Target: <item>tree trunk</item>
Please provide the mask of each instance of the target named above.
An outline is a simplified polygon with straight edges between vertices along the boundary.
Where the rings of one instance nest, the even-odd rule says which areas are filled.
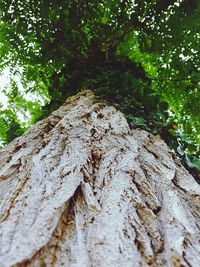
[[[143,130],[137,129],[131,131],[123,115],[112,107],[96,102],[94,95],[91,91],[84,91],[75,96],[68,99],[65,104],[47,118],[39,122],[25,134],[17,139],[0,151],[0,267],[15,266],[68,266],[93,267],[109,266],[113,267],[146,266],[172,266],[181,267],[185,266],[200,267],[200,237],[199,233],[200,225],[200,187],[191,175],[184,169],[179,160],[169,149],[162,139]]]

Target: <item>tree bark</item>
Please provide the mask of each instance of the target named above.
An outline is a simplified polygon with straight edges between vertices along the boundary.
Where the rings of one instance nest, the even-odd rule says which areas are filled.
[[[137,129],[131,131],[122,113],[113,108],[97,102],[91,91],[84,91],[75,96],[68,99],[65,104],[47,118],[39,122],[25,134],[14,141],[0,151],[0,267],[17,266],[68,266],[93,267],[109,266],[114,267],[121,266],[125,267],[150,266],[200,267],[200,187],[191,175],[184,169],[179,160],[169,149],[162,139],[143,130]]]

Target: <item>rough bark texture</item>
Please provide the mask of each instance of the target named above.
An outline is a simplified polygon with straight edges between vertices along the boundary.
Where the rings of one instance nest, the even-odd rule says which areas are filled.
[[[23,136],[16,139],[0,152],[0,267],[15,266],[78,266],[82,267],[121,266],[127,267],[132,266],[172,266],[181,267],[185,266],[200,267],[200,237],[199,233],[200,225],[200,187],[194,179],[183,167],[159,136],[154,136],[145,131],[139,129],[131,131],[123,115],[112,107],[108,107],[102,104],[95,103],[94,95],[89,91],[85,91],[74,97],[69,98],[63,106],[46,119],[39,122]]]

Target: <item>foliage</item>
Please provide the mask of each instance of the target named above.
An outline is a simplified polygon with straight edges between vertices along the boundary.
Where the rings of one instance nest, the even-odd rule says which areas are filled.
[[[84,88],[91,88],[103,99],[115,105],[125,113],[129,122],[132,127],[141,127],[162,135],[180,155],[184,157],[190,167],[199,168],[200,124],[199,119],[200,113],[199,106],[200,66],[198,50],[200,43],[200,1],[179,0],[127,1],[113,0],[87,1],[81,0],[57,1],[53,0],[43,1],[22,0],[4,1],[0,3],[0,36],[1,70],[10,65],[11,70],[15,71],[17,66],[21,67],[21,79],[26,92],[37,92],[46,99],[52,99],[41,110],[41,106],[29,100],[22,99],[19,91],[15,91],[15,98],[9,95],[9,99],[21,110],[26,110],[30,114],[31,122],[25,127],[13,116],[15,122],[25,129],[40,118],[47,116],[50,112],[59,106],[69,96]],[[7,143],[10,139],[5,136],[10,126],[8,118],[12,118],[12,115],[5,115],[0,122],[1,128],[0,135]],[[12,93],[17,89],[12,85]]]

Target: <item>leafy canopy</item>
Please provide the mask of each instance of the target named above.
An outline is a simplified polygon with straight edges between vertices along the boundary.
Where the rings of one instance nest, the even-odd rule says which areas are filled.
[[[128,0],[102,0],[98,1],[72,0],[40,0],[36,1],[30,0],[2,0],[0,4],[0,66],[2,71],[9,66],[13,76],[18,72],[25,90],[22,95],[13,78],[9,90],[5,88],[4,91],[8,96],[10,104],[7,109],[0,112],[0,138],[6,142],[19,135],[38,119],[46,116],[63,102],[66,97],[84,88],[91,88],[103,99],[115,105],[125,113],[132,127],[142,127],[156,133],[160,133],[186,160],[191,167],[200,168],[199,156],[200,136],[200,108],[199,104],[200,68],[199,56],[200,38],[200,2],[196,0],[154,0],[150,1]],[[25,95],[30,92],[39,94],[43,99],[44,106],[40,105],[34,101],[25,99]],[[24,125],[15,114],[17,110],[25,110],[31,118]]]

